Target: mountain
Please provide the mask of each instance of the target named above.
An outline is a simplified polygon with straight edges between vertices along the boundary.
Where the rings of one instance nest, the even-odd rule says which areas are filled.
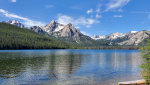
[[[37,26],[34,26],[30,27],[31,30],[40,34],[44,34],[45,32],[41,27]]]
[[[105,39],[106,40],[114,40],[121,37],[124,37],[126,34],[116,32],[105,36],[97,35],[93,37],[91,37],[95,40]]]
[[[103,41],[101,40],[109,42],[109,45],[113,45],[126,46],[138,46],[139,45],[148,38],[150,38],[150,31],[142,30],[144,31],[138,31],[140,32],[136,31],[132,31],[127,33],[122,34],[124,33],[120,33],[116,32],[109,35],[104,36],[100,36],[100,37],[98,36],[95,38],[96,37],[92,38],[99,41]]]
[[[118,45],[136,45],[136,46],[140,44],[146,39],[150,38],[150,31],[143,30],[143,31],[136,32],[134,33],[130,33],[128,34],[124,37],[121,39],[126,38],[124,41],[120,42],[118,42]]]
[[[87,37],[84,35],[71,24],[67,24],[69,25],[64,26],[64,28],[59,31],[55,32],[53,32],[53,34],[56,38],[57,37],[63,38],[67,40],[71,40],[77,42],[78,44],[81,40],[81,37]]]
[[[50,34],[50,33],[57,32],[64,28],[64,25],[61,24],[54,20],[49,23],[49,24],[42,28],[44,31]]]
[[[59,41],[47,36],[39,34],[28,29],[22,29],[16,26],[5,23],[0,23],[0,49],[55,49],[62,48],[60,49],[65,48],[73,48],[73,46],[65,42]]]
[[[106,39],[109,40],[114,40],[118,38],[124,37],[126,34],[116,32],[114,33],[113,33],[107,36]]]
[[[105,36],[97,35],[93,35],[95,36],[91,38],[95,40],[105,39],[107,37]]]
[[[73,43],[84,44],[88,44],[86,43],[90,44],[88,43],[92,44],[92,40],[93,42],[94,40],[90,38],[90,37],[83,34],[71,24],[64,25],[57,22],[57,21],[54,20],[52,21],[47,25],[41,28],[43,30],[48,33],[48,34],[57,38],[62,41],[73,42]]]
[[[10,20],[8,21],[3,21],[3,23],[6,23],[11,24],[17,26],[21,28],[24,28],[25,26],[23,24],[16,20]]]

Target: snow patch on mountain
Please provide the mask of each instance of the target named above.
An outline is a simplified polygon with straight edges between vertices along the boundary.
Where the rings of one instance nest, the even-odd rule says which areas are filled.
[[[24,28],[25,26],[23,24],[16,20],[7,20],[9,21],[4,21],[4,23],[12,24],[13,25],[17,26],[21,28]]]
[[[92,39],[97,40],[105,39],[106,40],[115,40],[115,39],[123,37],[130,34],[134,34],[138,32],[139,31],[132,31],[128,33],[121,33],[117,32],[107,35],[104,36],[100,35],[96,35],[93,37],[92,38]]]

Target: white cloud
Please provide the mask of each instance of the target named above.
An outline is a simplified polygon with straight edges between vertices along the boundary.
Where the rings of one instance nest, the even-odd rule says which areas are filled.
[[[73,18],[69,16],[65,15],[59,15],[57,21],[62,24],[67,25],[65,24],[72,23],[73,22]]]
[[[102,16],[98,14],[96,14],[96,18],[101,18]]]
[[[93,13],[93,9],[89,9],[88,11],[87,9],[87,14]]]
[[[97,19],[102,17],[102,16],[98,14],[101,12],[100,6],[95,10],[91,9],[87,10],[87,14],[91,14],[90,18],[91,16],[91,18],[96,17]]]
[[[0,9],[0,13],[6,17],[9,18],[13,18],[23,20],[23,24],[27,25],[28,26],[44,26],[46,24],[44,23],[39,21],[35,21],[28,18],[17,15],[13,13],[9,13],[9,12],[3,9]]]
[[[9,0],[12,2],[16,2],[16,0]]]
[[[46,5],[45,8],[53,8],[55,6],[51,5]]]
[[[124,6],[130,2],[132,0],[110,0],[110,1],[106,6],[106,10],[104,11],[108,11],[113,9],[120,8]]]
[[[90,36],[90,34],[89,34],[84,31],[80,31],[81,33],[85,35]]]
[[[118,18],[122,18],[124,16],[120,15],[115,15],[112,17]]]
[[[97,13],[101,13],[99,12],[101,11],[99,7],[96,11]]]
[[[77,27],[77,29],[81,27],[77,26],[75,26],[76,29]]]
[[[99,23],[99,21],[95,19],[91,18],[80,17],[75,19],[73,17],[65,15],[59,15],[57,21],[60,23],[65,25],[71,23],[75,25],[76,26],[82,26],[80,25],[87,27],[87,28],[91,27],[92,24]]]

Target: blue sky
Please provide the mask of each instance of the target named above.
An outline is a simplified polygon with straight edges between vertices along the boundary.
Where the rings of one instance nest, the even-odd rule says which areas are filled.
[[[96,35],[106,35],[114,32],[118,32],[125,33],[130,31],[134,31],[149,30],[150,28],[150,0],[0,0],[0,21],[4,21],[11,20],[15,19],[21,22],[27,26],[40,25],[44,25],[48,24],[51,20],[56,20],[62,24],[66,24],[71,23],[82,32],[86,34],[91,36]]]

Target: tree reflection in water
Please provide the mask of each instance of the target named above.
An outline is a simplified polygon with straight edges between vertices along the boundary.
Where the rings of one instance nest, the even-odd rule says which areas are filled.
[[[20,51],[22,50],[14,51],[0,51],[0,84],[3,85],[29,85],[27,84],[34,85],[70,85],[74,84],[91,85],[95,84],[102,85],[115,85],[120,81],[124,81],[140,79],[141,78],[138,74],[140,73],[139,65],[141,64],[141,60],[137,52],[138,51],[132,50],[26,50]]]

